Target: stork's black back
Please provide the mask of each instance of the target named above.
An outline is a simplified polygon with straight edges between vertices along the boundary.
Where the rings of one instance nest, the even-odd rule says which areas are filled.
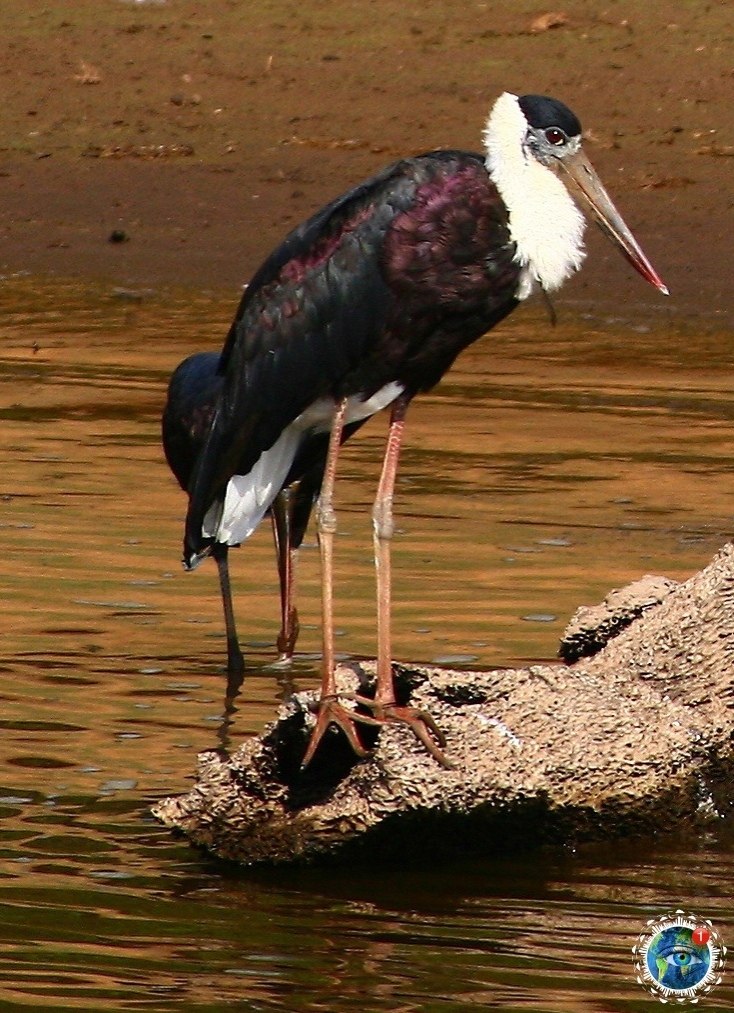
[[[398,162],[328,205],[292,233],[258,270],[243,296],[220,360],[223,382],[220,407],[192,474],[185,543],[185,558],[197,555],[208,543],[202,536],[202,520],[213,504],[222,501],[230,477],[246,473],[287,427],[319,397],[340,398],[356,393],[368,397],[390,382],[398,382],[409,396],[435,385],[460,352],[513,309],[520,268],[509,233],[507,212],[479,153],[443,150]]]

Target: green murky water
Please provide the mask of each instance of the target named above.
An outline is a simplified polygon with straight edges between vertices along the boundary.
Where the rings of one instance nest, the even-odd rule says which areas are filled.
[[[220,865],[170,837],[147,816],[153,799],[187,788],[198,751],[216,745],[223,733],[223,644],[214,567],[187,576],[179,566],[183,498],[161,458],[158,421],[168,375],[184,354],[221,343],[237,293],[117,292],[110,288],[10,277],[0,290],[0,550],[3,559],[0,636],[0,1009],[372,1011],[458,1013],[477,1009],[643,1011],[651,1002],[631,977],[630,947],[648,917],[682,905],[713,919],[734,946],[734,831],[725,823],[706,834],[475,863],[442,869],[378,869],[248,873]],[[648,571],[681,578],[699,569],[732,534],[733,334],[707,330],[682,334],[661,323],[643,327],[630,318],[590,319],[576,306],[555,331],[530,307],[464,355],[445,382],[411,409],[396,506],[394,650],[396,658],[488,666],[554,656],[559,635],[574,608]],[[337,622],[342,653],[370,656],[375,648],[370,513],[386,420],[377,418],[345,450],[338,489]],[[278,621],[277,588],[268,529],[232,556],[240,630],[251,667],[228,732],[234,744],[263,728],[289,686],[271,667]],[[318,678],[318,567],[313,539],[303,550],[299,578],[302,633],[291,682],[305,688]],[[734,1009],[730,978],[708,1003],[718,1009]]]

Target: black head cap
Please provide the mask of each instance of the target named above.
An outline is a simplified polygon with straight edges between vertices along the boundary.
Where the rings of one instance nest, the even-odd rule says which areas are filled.
[[[552,127],[560,127],[568,137],[580,136],[582,131],[581,125],[575,114],[566,106],[558,100],[546,96],[532,95],[523,95],[518,100],[520,107],[528,123],[532,127],[543,130]]]

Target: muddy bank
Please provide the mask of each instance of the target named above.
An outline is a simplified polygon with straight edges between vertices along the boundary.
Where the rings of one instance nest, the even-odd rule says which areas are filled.
[[[695,316],[711,327],[731,325],[734,303],[729,285],[732,225],[730,186],[734,142],[730,112],[734,89],[731,65],[732,22],[726,4],[614,3],[594,12],[580,0],[564,4],[561,18],[537,21],[544,11],[531,2],[423,6],[383,0],[367,5],[258,3],[244,15],[241,5],[205,2],[186,8],[173,1],[143,4],[52,1],[41,8],[17,8],[6,15],[7,50],[1,74],[5,98],[0,114],[0,268],[5,272],[31,271],[107,278],[118,284],[225,286],[236,290],[286,231],[326,200],[397,156],[446,145],[476,148],[489,106],[500,90],[547,92],[563,99],[579,114],[587,132],[590,155],[673,294],[662,306],[599,236],[591,236],[589,265],[561,294],[559,308],[619,308],[666,322]],[[116,229],[125,241],[108,242]]]

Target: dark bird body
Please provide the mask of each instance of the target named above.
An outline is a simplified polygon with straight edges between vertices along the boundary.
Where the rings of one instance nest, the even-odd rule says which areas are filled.
[[[233,474],[246,474],[292,422],[321,397],[336,401],[354,395],[364,402],[390,383],[397,383],[408,398],[435,385],[461,351],[509,313],[518,302],[514,295],[520,270],[508,230],[507,213],[478,153],[441,151],[399,162],[329,205],[292,233],[259,270],[245,292],[222,354],[223,391],[218,413],[195,477],[186,528],[185,560],[193,566],[214,540],[201,535],[205,513],[220,501]],[[328,432],[330,419],[317,425],[317,431]]]
[[[305,440],[280,491],[270,507],[280,585],[281,609],[281,628],[277,642],[281,660],[288,661],[292,656],[299,630],[293,587],[296,554],[304,538],[314,503],[319,494],[329,436],[322,434]],[[203,352],[192,355],[179,364],[170,379],[162,421],[162,443],[167,462],[182,489],[188,491],[193,470],[210,430],[223,384],[223,374],[220,370],[221,353]],[[237,689],[245,666],[237,635],[228,565],[228,544],[219,543],[211,547],[218,568],[225,620],[229,674],[232,678],[232,689]],[[344,439],[348,438],[360,425],[356,424],[345,430]]]
[[[195,463],[209,433],[223,385],[223,374],[219,371],[220,353],[204,352],[190,356],[179,365],[171,377],[162,422],[162,442],[167,462],[183,490],[187,491]],[[311,442],[292,469],[292,474],[273,502],[271,510],[281,595],[281,629],[278,639],[278,648],[283,659],[292,657],[298,632],[298,617],[293,601],[293,579],[294,557],[305,535],[313,504],[319,492],[326,448],[326,438]],[[237,636],[228,566],[228,545],[220,543],[211,549],[219,571],[227,640],[228,669],[233,691],[238,688],[244,669],[244,661]]]
[[[173,373],[169,385],[167,400],[162,419],[162,440],[167,462],[182,489],[187,492],[196,461],[209,433],[223,386],[223,375],[220,370],[221,354],[213,352],[195,353],[182,362]],[[284,487],[300,483],[291,507],[294,514],[294,548],[299,547],[304,536],[313,503],[320,489],[320,478],[326,453],[327,439],[313,439],[306,445],[292,467]]]
[[[207,359],[208,378],[195,380],[207,394],[191,396],[198,454],[186,450],[187,469],[180,468],[175,445],[168,458],[190,496],[184,539],[184,563],[188,569],[222,547],[244,541],[292,482],[308,475],[307,491],[321,490],[317,518],[323,577],[323,681],[318,720],[303,762],[309,761],[326,727],[333,722],[343,728],[356,752],[364,755],[354,723],[406,722],[441,763],[443,739],[429,715],[395,704],[390,655],[390,541],[392,534],[392,499],[406,411],[414,396],[435,386],[462,350],[494,327],[536,288],[551,292],[582,265],[583,219],[560,177],[569,176],[582,198],[639,273],[664,292],[665,288],[614,207],[580,147],[581,128],[574,114],[555,99],[504,94],[495,103],[486,128],[487,155],[464,151],[439,151],[400,160],[323,208],[291,234],[261,266],[246,289],[215,370]],[[335,521],[333,497],[338,451],[343,440],[369,416],[391,405],[390,430],[373,514],[378,602],[376,699],[360,701],[374,716],[360,715],[338,703],[334,675],[331,572]]]

